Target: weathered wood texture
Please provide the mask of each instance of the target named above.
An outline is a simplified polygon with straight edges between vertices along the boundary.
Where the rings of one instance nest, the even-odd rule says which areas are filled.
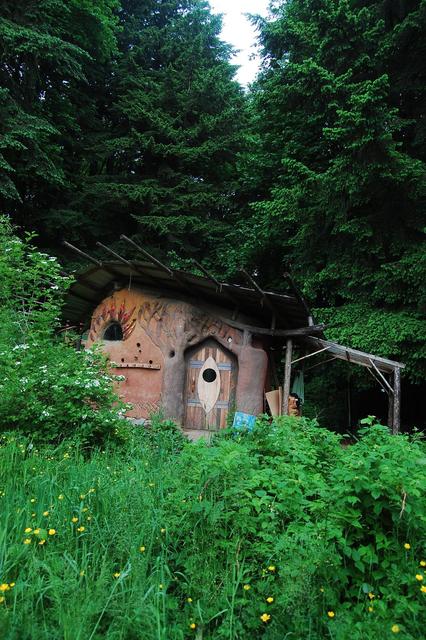
[[[206,414],[210,413],[214,407],[219,397],[221,386],[221,374],[219,370],[215,359],[211,356],[209,356],[204,363],[199,375],[197,384],[198,398]]]
[[[237,379],[237,363],[235,357],[224,349],[214,340],[208,340],[194,350],[189,351],[186,357],[186,378],[184,398],[185,404],[185,417],[184,424],[187,429],[207,429],[215,431],[226,427],[226,421],[229,410],[233,408],[235,401],[235,394]],[[200,401],[198,390],[199,381],[205,362],[211,357],[216,363],[220,378],[220,389],[218,397],[211,411],[206,414]],[[218,380],[211,383],[214,387]]]
[[[283,386],[283,396],[282,400],[283,404],[282,409],[282,415],[289,415],[289,403],[288,403],[290,391],[291,377],[292,355],[293,347],[293,343],[291,339],[288,339],[286,344],[285,359],[284,381]]]
[[[305,338],[305,342],[316,348],[323,348],[328,350],[330,354],[340,359],[345,360],[351,363],[359,364],[363,366],[371,368],[371,361],[373,361],[375,365],[381,372],[388,373],[392,372],[397,368],[403,369],[406,366],[402,363],[351,348],[332,342],[315,337],[310,336]]]
[[[393,409],[393,415],[392,434],[399,434],[400,424],[400,418],[401,396],[401,373],[400,368],[396,368],[394,372],[394,386]]]
[[[221,320],[231,326],[240,330],[246,330],[255,335],[264,335],[276,337],[281,337],[285,338],[290,337],[297,337],[312,336],[316,334],[322,334],[326,327],[326,324],[321,324],[293,329],[274,329],[254,326],[241,322],[222,317]]]
[[[394,409],[394,396],[393,392],[388,394],[388,422],[387,422],[389,429],[393,431]],[[390,375],[390,383],[393,389],[394,385],[394,376],[392,372]]]

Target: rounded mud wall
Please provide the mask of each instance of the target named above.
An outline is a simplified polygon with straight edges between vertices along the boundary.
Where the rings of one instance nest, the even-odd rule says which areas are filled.
[[[234,369],[238,373],[233,376],[230,400],[232,405],[235,391],[236,406],[231,408],[249,413],[262,412],[264,387],[267,365],[267,356],[264,350],[253,345],[249,334],[233,328],[189,303],[160,297],[137,290],[120,290],[101,302],[93,314],[87,347],[98,341],[114,365],[113,372],[126,378],[118,384],[118,390],[123,400],[132,403],[133,407],[126,415],[136,418],[148,418],[153,412],[161,410],[164,416],[184,424],[185,410],[188,416],[185,383],[187,372],[186,351],[208,339],[214,339],[225,353],[233,354],[238,364]],[[215,422],[219,428],[223,426],[222,414]]]
[[[144,329],[137,321],[137,311],[141,305],[141,292],[123,290],[115,293],[100,304],[93,314],[87,346],[101,342],[103,351],[109,356],[111,363],[117,364],[112,369],[114,374],[124,376],[124,380],[117,383],[118,392],[123,401],[131,403],[134,407],[127,412],[128,417],[146,419],[154,412],[159,410],[163,382],[164,358],[161,350],[148,335]]]

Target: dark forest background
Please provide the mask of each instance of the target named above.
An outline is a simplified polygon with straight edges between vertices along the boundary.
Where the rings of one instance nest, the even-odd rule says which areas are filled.
[[[218,276],[236,281],[243,266],[265,287],[284,289],[283,271],[290,271],[315,311],[316,319],[328,323],[327,338],[405,363],[402,419],[405,427],[422,426],[426,420],[426,257],[425,242],[426,220],[426,4],[425,0],[293,0],[272,2],[268,20],[255,17],[264,60],[256,82],[246,91],[235,81],[230,46],[220,40],[221,19],[201,0],[0,0],[0,210],[24,231],[36,232],[38,246],[60,257],[68,269],[75,267],[75,257],[63,253],[63,238],[102,258],[95,243],[99,240],[127,254],[118,237],[124,232],[171,266],[187,268],[192,256]],[[335,364],[308,371],[307,413],[344,430],[369,411],[386,419],[385,399],[363,369]]]

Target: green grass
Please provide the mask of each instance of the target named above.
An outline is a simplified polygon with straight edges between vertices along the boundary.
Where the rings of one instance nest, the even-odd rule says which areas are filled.
[[[348,451],[342,449],[336,436],[311,424],[284,420],[274,429],[261,422],[253,436],[224,437],[210,447],[202,443],[185,445],[170,425],[134,435],[125,447],[88,454],[71,445],[36,450],[15,436],[5,436],[0,447],[0,583],[15,585],[0,593],[0,636],[7,640],[91,640],[98,639],[149,640],[266,638],[277,640],[288,638],[382,639],[395,636],[391,626],[399,624],[399,638],[417,640],[422,637],[424,597],[415,575],[422,575],[421,534],[425,521],[420,460],[425,458],[422,446],[403,437],[392,439],[379,429]],[[403,493],[408,496],[400,516]],[[265,613],[271,616],[265,623],[260,617]]]

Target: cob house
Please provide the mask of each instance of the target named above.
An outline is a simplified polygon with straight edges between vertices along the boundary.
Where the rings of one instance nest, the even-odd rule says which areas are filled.
[[[120,396],[132,405],[127,417],[144,423],[152,413],[160,410],[164,416],[178,422],[189,436],[194,438],[226,427],[233,415],[254,416],[271,408],[274,414],[293,414],[291,388],[294,364],[322,353],[367,367],[389,397],[389,422],[396,433],[399,427],[401,363],[358,351],[326,340],[323,325],[315,324],[310,309],[291,278],[287,273],[288,293],[264,291],[246,270],[241,272],[248,286],[219,281],[195,261],[195,266],[201,275],[174,270],[159,261],[131,240],[122,236],[135,252],[135,260],[128,260],[105,246],[98,243],[113,259],[103,263],[68,243],[64,243],[93,265],[78,276],[71,288],[64,310],[64,318],[68,324],[83,329],[85,348],[99,342],[111,361],[114,372],[123,378],[119,385]],[[276,375],[276,362],[284,357],[285,365],[281,385]]]

